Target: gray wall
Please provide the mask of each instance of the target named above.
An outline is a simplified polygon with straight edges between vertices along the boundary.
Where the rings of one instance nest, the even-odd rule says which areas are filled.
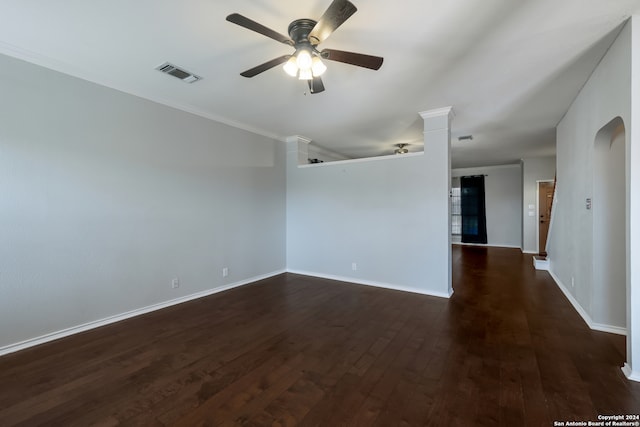
[[[597,142],[600,130],[613,120],[623,122],[630,130],[631,122],[631,27],[627,25],[578,96],[557,128],[557,203],[554,209],[549,245],[551,272],[592,328],[623,333],[627,327],[626,312],[631,306],[626,293],[628,265],[620,272],[623,283],[600,283],[598,271],[604,258],[597,255],[597,249],[604,244],[599,223],[593,219],[603,207],[603,197],[594,198],[598,191],[594,183],[601,187],[605,168],[598,164],[597,146],[601,143],[609,148],[611,141]],[[626,185],[617,185],[615,190],[621,193],[616,197],[617,203],[624,211],[621,216],[626,228],[629,223],[628,199],[630,195],[627,174]],[[629,170],[630,137],[632,133],[627,131],[623,142],[617,144],[616,149],[626,147],[627,170]],[[617,258],[627,259],[628,242],[623,246],[616,247]],[[593,210],[586,209],[586,198],[593,199]],[[629,235],[628,227],[623,235]]]
[[[298,167],[297,143],[292,142],[289,149],[287,179],[287,267],[291,271],[447,297],[449,293],[447,280],[449,266],[442,262],[442,254],[449,250],[446,209],[447,200],[446,178],[441,203],[434,198],[435,189],[429,185],[427,156],[420,154],[381,157],[355,161],[337,162]],[[431,230],[435,226],[440,228],[440,216],[445,220],[441,230]],[[441,246],[438,231],[444,236]],[[442,176],[447,177],[447,170],[443,168]],[[356,263],[357,270],[353,270],[352,263]],[[440,209],[439,202],[444,208],[444,214]]]
[[[627,334],[627,360],[623,371],[630,378],[640,382],[640,272],[640,265],[637,261],[640,250],[640,172],[636,166],[640,163],[640,51],[640,17],[634,16],[627,24],[591,76],[557,128],[557,163],[558,167],[557,202],[554,212],[549,244],[550,271],[562,289],[588,324],[594,329]],[[602,268],[603,258],[597,253],[603,244],[602,237],[608,233],[600,229],[602,218],[599,213],[602,200],[593,196],[609,190],[600,176],[610,167],[606,164],[622,154],[618,152],[624,145],[625,185],[616,191],[624,192],[624,234],[626,238],[624,254],[616,245],[617,258],[624,257],[624,274],[614,274],[609,278],[624,276],[624,287],[617,283],[602,283],[603,274],[609,268]],[[615,132],[608,128],[617,124],[624,124],[624,143],[615,140]],[[586,210],[585,203],[586,198],[593,198],[593,210]],[[600,151],[603,146],[608,148],[606,158]],[[615,203],[621,204],[619,194]]]
[[[272,274],[285,269],[285,187],[284,144],[20,61],[0,55],[0,313],[0,348],[144,307]],[[180,279],[180,288],[171,289],[172,278]],[[229,268],[229,276],[222,278],[222,267]]]
[[[453,169],[451,173],[452,178],[473,175],[485,175],[485,191],[487,234],[488,245],[495,246],[516,247],[520,249],[521,245],[522,185],[521,187],[522,176],[520,163],[515,165],[495,166],[473,168]]]

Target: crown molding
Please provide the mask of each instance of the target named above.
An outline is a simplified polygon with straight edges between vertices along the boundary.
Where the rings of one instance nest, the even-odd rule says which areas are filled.
[[[152,96],[122,85],[119,85],[103,76],[98,76],[61,61],[0,41],[0,54],[20,60],[75,78],[79,79],[126,94],[140,98],[171,108],[191,114],[238,129],[274,140],[283,140],[282,136],[273,133],[260,128],[255,127],[215,114],[210,113],[190,105],[186,105],[168,100],[161,97]]]
[[[283,140],[286,142],[301,142],[306,144],[309,145],[312,141],[311,139],[300,135],[292,135],[287,137]]]
[[[419,115],[424,119],[434,118],[437,117],[448,116],[449,119],[453,119],[455,117],[455,113],[452,106],[445,107],[419,112]]]

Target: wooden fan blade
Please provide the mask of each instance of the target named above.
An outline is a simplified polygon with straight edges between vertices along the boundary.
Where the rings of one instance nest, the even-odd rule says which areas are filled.
[[[328,60],[340,62],[371,69],[373,70],[377,70],[382,66],[383,58],[381,57],[374,56],[344,51],[329,49],[324,49],[321,53],[321,57]]]
[[[347,0],[334,0],[316,24],[309,34],[309,40],[314,46],[322,42],[326,39],[342,24],[358,10],[352,3]]]
[[[307,80],[311,94],[316,94],[324,91],[325,89],[321,77],[315,77],[311,80]]]
[[[287,61],[292,55],[285,55],[280,57],[279,57],[269,61],[250,69],[240,73],[241,76],[249,78],[254,77],[254,76],[270,69]]]
[[[226,20],[233,23],[258,33],[273,39],[279,42],[292,46],[294,46],[294,42],[287,36],[281,34],[275,31],[237,13],[234,13],[227,16]]]

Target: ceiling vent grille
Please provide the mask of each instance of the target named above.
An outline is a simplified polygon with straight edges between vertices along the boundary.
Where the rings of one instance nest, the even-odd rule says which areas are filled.
[[[193,83],[197,81],[202,79],[202,77],[196,75],[167,62],[166,62],[155,68],[164,73],[175,77],[187,83]]]

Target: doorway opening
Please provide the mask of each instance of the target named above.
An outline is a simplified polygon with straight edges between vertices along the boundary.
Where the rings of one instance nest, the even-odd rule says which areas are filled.
[[[551,212],[554,194],[554,181],[546,180],[537,181],[537,251],[540,256],[547,257],[546,246],[549,231],[551,216]]]

